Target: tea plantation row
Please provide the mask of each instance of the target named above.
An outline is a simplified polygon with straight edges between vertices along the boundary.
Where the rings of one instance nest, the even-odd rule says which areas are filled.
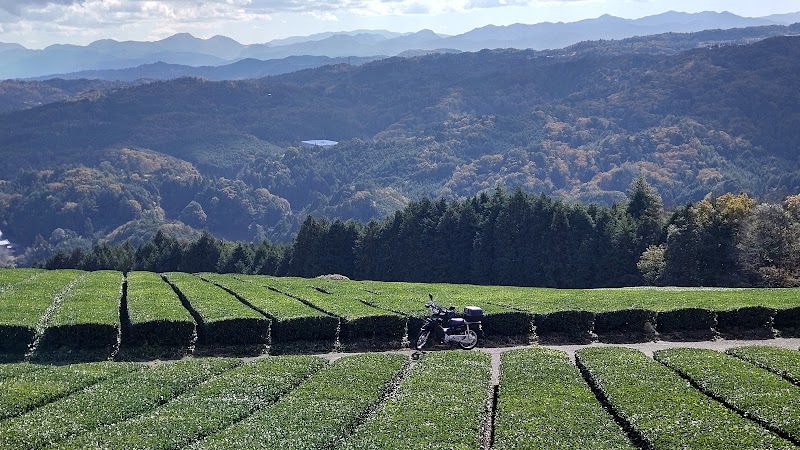
[[[273,356],[247,362],[229,358],[196,358],[153,364],[107,362],[57,366],[24,363],[0,364],[0,448],[39,449],[125,448],[130,449],[226,449],[365,449],[438,448],[445,449],[726,449],[798,449],[800,422],[800,388],[784,375],[800,368],[800,352],[788,349],[741,348],[725,354],[696,348],[657,351],[654,360],[637,351],[619,347],[591,347],[578,351],[575,365],[564,352],[538,347],[504,352],[501,356],[499,389],[491,389],[489,355],[481,352],[447,351],[425,353],[418,362],[397,353],[349,355],[330,363],[317,356]]]
[[[67,349],[105,349],[110,353],[121,347],[147,347],[279,346],[301,342],[322,343],[330,348],[336,343],[366,342],[385,348],[399,348],[406,339],[415,337],[427,312],[423,303],[431,292],[440,303],[460,309],[471,304],[482,307],[486,315],[483,325],[484,337],[553,338],[572,341],[650,339],[658,334],[702,336],[752,334],[771,338],[777,331],[791,336],[800,332],[800,289],[616,289],[570,290],[288,278],[236,275],[132,272],[126,275],[116,272],[45,271],[32,269],[0,270],[0,354],[18,355]]]

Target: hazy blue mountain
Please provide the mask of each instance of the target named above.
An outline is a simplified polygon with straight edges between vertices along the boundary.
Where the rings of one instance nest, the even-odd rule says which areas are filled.
[[[441,36],[429,30],[403,34],[380,30],[320,33],[304,37],[292,37],[261,44],[244,45],[232,39],[222,36],[202,39],[183,33],[153,42],[99,40],[87,46],[65,45],[54,45],[41,50],[30,50],[15,44],[0,44],[0,78],[25,78],[92,70],[125,69],[159,62],[193,66],[214,66],[225,65],[243,59],[275,60],[300,55],[336,57],[370,57],[378,55],[394,56],[410,50],[426,51],[444,48],[462,51],[477,51],[482,49],[509,48],[542,50],[563,48],[584,41],[604,39],[622,39],[671,32],[685,33],[716,29],[728,29],[793,23],[800,20],[800,13],[778,15],[761,18],[744,18],[728,12],[705,12],[692,14],[679,12],[669,12],[634,20],[620,18],[608,15],[571,23],[514,24],[507,26],[485,26],[457,36]]]
[[[540,50],[565,47],[582,41],[604,39],[618,39],[672,32],[686,33],[712,29],[724,29],[771,25],[776,22],[764,19],[740,17],[730,13],[703,12],[694,14],[674,12],[666,13],[633,20],[604,15],[596,19],[590,19],[569,23],[542,23],[533,25],[515,24],[507,26],[485,26],[457,36],[444,39],[443,45],[449,48],[455,48],[464,51],[475,51],[487,48],[527,48]]]
[[[13,50],[26,50],[24,49],[26,48],[19,44],[13,43],[4,43],[0,42],[0,52],[3,52]]]
[[[371,56],[384,53],[379,51],[378,43],[388,40],[383,35],[371,33],[360,33],[355,35],[341,34],[335,34],[325,39],[300,42],[293,44],[274,46],[270,44],[255,44],[250,46],[242,53],[242,57],[261,59],[274,59],[297,55],[304,55],[338,57],[349,56]]]
[[[231,64],[219,66],[204,66],[198,67],[160,62],[142,65],[133,68],[102,70],[82,71],[37,78],[42,80],[53,78],[58,78],[67,80],[92,79],[129,82],[139,80],[168,80],[183,77],[202,77],[211,80],[240,80],[261,78],[267,76],[276,75],[333,64],[348,64],[359,65],[382,58],[381,56],[373,57],[347,57],[331,58],[324,56],[292,56],[286,58],[271,60],[244,59]]]
[[[110,44],[103,42],[98,45],[102,50],[98,50],[88,47],[82,47],[70,45],[54,45],[42,50],[10,50],[3,53],[2,63],[0,63],[0,79],[37,77],[57,73],[66,73],[84,70],[117,69],[127,68],[160,61],[168,61],[175,64],[181,64],[197,66],[222,64],[227,61],[211,55],[199,53],[177,52],[161,50],[141,54],[136,46],[124,46],[114,50],[104,50]]]
[[[346,35],[369,34],[373,34],[382,36],[387,39],[389,39],[402,36],[409,33],[401,33],[384,30],[369,30],[362,29],[344,32],[328,32],[318,33],[307,36],[295,36],[269,41],[268,45],[275,47],[278,46],[289,45],[304,42],[324,40],[335,35]]]
[[[776,23],[790,25],[788,24],[800,23],[800,12],[794,12],[796,13],[780,14],[764,17],[764,19],[772,21]]]

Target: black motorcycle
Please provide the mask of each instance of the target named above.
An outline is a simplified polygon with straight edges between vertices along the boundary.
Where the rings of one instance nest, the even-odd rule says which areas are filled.
[[[481,308],[473,306],[464,307],[463,317],[458,317],[453,306],[447,309],[441,307],[434,302],[433,295],[429,293],[429,301],[424,305],[431,309],[431,314],[422,325],[416,344],[416,349],[421,351],[427,346],[436,343],[458,344],[463,349],[472,349],[478,344],[478,336],[476,330],[480,329],[483,318],[483,312]]]

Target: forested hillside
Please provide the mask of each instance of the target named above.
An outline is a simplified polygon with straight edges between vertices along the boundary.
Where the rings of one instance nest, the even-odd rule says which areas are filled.
[[[757,203],[745,194],[713,196],[677,209],[670,215],[665,214],[660,196],[643,178],[637,178],[627,191],[625,202],[609,207],[573,204],[541,195],[525,194],[520,188],[510,193],[501,188],[459,201],[421,199],[378,222],[362,223],[307,217],[291,245],[274,245],[269,242],[239,243],[219,240],[207,233],[195,240],[176,239],[163,232],[137,248],[127,242],[121,245],[96,244],[90,251],[54,249],[42,240],[35,247],[40,254],[58,251],[42,265],[51,269],[178,271],[235,273],[311,277],[337,273],[358,279],[575,288],[643,285],[800,287],[800,195],[789,196],[780,204]]]
[[[702,48],[671,55],[597,51],[555,56],[528,51],[504,50],[386,59],[358,67],[337,65],[259,80],[211,82],[193,78],[147,84],[68,103],[58,103],[4,115],[0,125],[0,156],[8,168],[0,185],[0,218],[3,232],[25,246],[40,236],[57,241],[133,238],[137,245],[164,226],[185,236],[203,228],[228,239],[289,241],[307,214],[367,221],[384,216],[423,196],[453,198],[472,195],[499,185],[589,203],[609,204],[624,200],[627,187],[640,173],[658,189],[668,208],[702,199],[707,193],[745,192],[756,198],[778,201],[800,191],[797,145],[800,136],[800,37],[778,37],[750,45]],[[298,144],[303,139],[330,139],[342,142],[334,148],[305,149]]]

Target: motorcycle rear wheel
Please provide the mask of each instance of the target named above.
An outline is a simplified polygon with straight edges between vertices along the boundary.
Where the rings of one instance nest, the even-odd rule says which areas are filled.
[[[459,343],[461,344],[459,344],[462,349],[469,350],[473,348],[477,345],[478,341],[478,337],[476,332],[472,330],[467,330],[465,334],[471,337],[473,339],[472,340],[471,344]]]
[[[418,337],[416,344],[416,349],[419,350],[423,350],[423,349],[426,345],[427,344],[429,339],[430,331],[421,331]]]

